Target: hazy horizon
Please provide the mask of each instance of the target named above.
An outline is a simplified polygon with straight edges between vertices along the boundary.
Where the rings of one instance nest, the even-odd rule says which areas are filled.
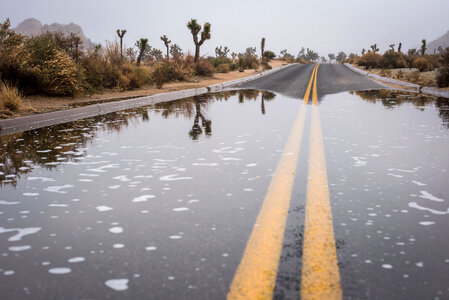
[[[164,50],[164,45],[160,38],[165,33],[173,43],[179,44],[183,50],[193,52],[192,37],[185,24],[193,17],[202,25],[206,22],[211,22],[211,40],[205,42],[200,54],[214,56],[216,46],[228,46],[232,52],[242,52],[248,47],[257,47],[259,51],[261,37],[266,37],[266,49],[274,51],[278,55],[283,48],[295,56],[301,47],[314,49],[322,56],[340,51],[359,53],[362,48],[368,49],[371,44],[376,43],[382,52],[388,49],[389,44],[402,42],[404,49],[419,47],[423,38],[429,42],[441,36],[449,30],[449,19],[447,15],[449,8],[449,1],[438,0],[423,2],[401,0],[393,2],[384,0],[360,3],[360,1],[350,0],[343,3],[328,0],[319,2],[282,1],[274,3],[266,0],[241,2],[234,0],[227,1],[225,6],[222,2],[199,0],[180,2],[170,0],[162,2],[134,0],[125,4],[121,2],[100,0],[94,2],[83,0],[72,2],[49,0],[36,2],[29,0],[0,0],[2,4],[0,15],[1,22],[10,17],[13,28],[27,18],[35,18],[44,24],[58,23],[65,24],[74,23],[81,26],[85,34],[92,42],[104,44],[105,40],[115,40],[117,29],[127,29],[124,41],[127,46],[133,46],[136,40],[142,37],[148,38],[151,46]]]

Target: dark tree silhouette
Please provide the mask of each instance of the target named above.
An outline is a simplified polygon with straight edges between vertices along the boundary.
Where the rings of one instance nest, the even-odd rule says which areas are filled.
[[[117,34],[120,40],[120,50],[121,56],[123,59],[123,38],[127,31],[125,30],[123,30],[117,29]]]
[[[164,35],[160,37],[162,41],[163,41],[165,46],[167,50],[167,52],[166,56],[167,62],[169,59],[169,45],[171,42],[166,35]]]
[[[422,40],[421,51],[421,55],[424,55],[426,50],[427,50],[426,45],[426,40],[424,39]]]
[[[136,46],[139,50],[139,54],[137,60],[137,65],[140,65],[141,61],[143,60],[145,51],[148,45],[148,39],[144,38],[142,38],[136,42]]]
[[[263,37],[261,40],[261,61],[263,61],[264,57],[265,42],[265,38]]]
[[[199,34],[202,28],[201,25],[198,24],[196,19],[191,19],[187,24],[188,29],[191,31],[195,45],[195,55],[194,62],[197,63],[199,59],[200,53],[200,48],[206,40],[210,39],[211,35],[210,36],[211,30],[210,32],[211,24],[207,22],[204,25],[203,31],[201,33],[201,38],[202,39],[198,40],[198,32]]]

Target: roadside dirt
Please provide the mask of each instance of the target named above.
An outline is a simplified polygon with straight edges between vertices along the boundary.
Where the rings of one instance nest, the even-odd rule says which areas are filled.
[[[130,91],[112,90],[107,90],[101,93],[74,98],[66,97],[30,96],[25,97],[23,102],[22,109],[12,117],[16,117],[59,110],[62,110],[92,102],[100,102],[115,101],[132,98],[182,90],[198,88],[204,87],[252,75],[261,71],[247,70],[243,72],[234,71],[227,73],[215,73],[213,78],[195,78],[189,82],[174,82],[166,84],[160,90],[152,86],[146,86],[139,89]],[[269,63],[272,68],[276,68],[286,63],[284,61],[272,60]]]

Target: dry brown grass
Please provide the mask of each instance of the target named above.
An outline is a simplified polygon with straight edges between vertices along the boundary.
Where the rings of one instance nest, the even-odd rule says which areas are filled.
[[[22,106],[23,98],[17,87],[7,84],[3,82],[0,82],[0,109],[5,113],[8,111],[13,112],[15,112],[19,111]]]

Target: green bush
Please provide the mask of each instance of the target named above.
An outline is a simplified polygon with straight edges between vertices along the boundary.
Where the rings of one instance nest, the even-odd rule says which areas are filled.
[[[196,65],[195,63],[195,75],[200,76],[204,76],[209,77],[213,76],[213,74],[215,70],[213,65],[206,60],[204,59],[199,59],[197,63]]]
[[[413,62],[413,66],[421,71],[421,72],[426,71],[431,69],[431,64],[427,58],[425,57],[417,57]]]
[[[276,55],[275,54],[273,51],[266,50],[268,51],[264,51],[264,58],[269,59],[267,60],[274,59]]]
[[[225,63],[218,65],[217,70],[216,68],[217,72],[222,73],[229,73],[231,68],[230,65],[231,64]]]
[[[232,60],[226,57],[219,57],[215,58],[209,58],[208,60],[216,69],[219,65],[224,64],[231,64],[232,62]]]

